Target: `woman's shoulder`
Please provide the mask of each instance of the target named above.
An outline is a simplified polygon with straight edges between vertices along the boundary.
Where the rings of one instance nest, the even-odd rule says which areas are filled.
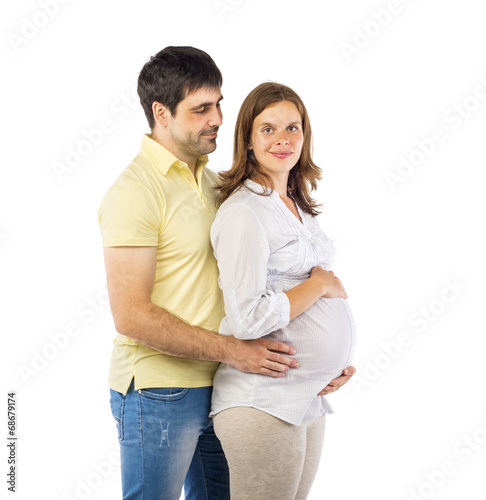
[[[243,185],[226,200],[222,203],[217,212],[213,227],[216,232],[218,228],[231,226],[235,231],[237,228],[242,231],[251,228],[259,228],[263,231],[274,223],[274,216],[272,208],[272,203],[268,196],[263,195],[253,191],[250,187]]]
[[[221,205],[220,210],[230,210],[238,206],[244,206],[251,210],[259,212],[264,209],[268,209],[271,204],[271,190],[266,190],[263,186],[247,180],[226,200]]]

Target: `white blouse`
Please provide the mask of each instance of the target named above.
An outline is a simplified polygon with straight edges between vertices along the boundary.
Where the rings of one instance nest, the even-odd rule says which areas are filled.
[[[321,298],[304,313],[289,322],[290,304],[285,292],[307,279],[313,267],[320,266],[329,271],[333,259],[334,247],[331,240],[324,234],[315,218],[299,209],[302,222],[288,209],[275,191],[267,196],[262,195],[266,190],[255,182],[247,180],[243,186],[220,206],[211,230],[211,239],[220,272],[219,283],[224,295],[226,315],[220,326],[220,333],[243,339],[265,338],[280,341],[294,347],[300,367],[290,369],[282,379],[262,375],[244,373],[229,365],[221,363],[214,378],[211,415],[234,406],[251,406],[296,425],[304,421],[333,411],[325,396],[316,396],[332,379],[338,377],[350,363],[355,346],[355,323],[347,301],[342,298]]]

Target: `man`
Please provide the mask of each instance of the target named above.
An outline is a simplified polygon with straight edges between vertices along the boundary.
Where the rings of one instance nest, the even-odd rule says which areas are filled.
[[[226,362],[241,370],[281,378],[289,368],[298,368],[298,361],[287,356],[296,353],[290,346],[267,340],[244,341],[216,334],[224,312],[223,303],[217,280],[217,267],[209,240],[209,230],[215,215],[215,174],[206,168],[207,155],[215,150],[218,130],[222,123],[221,100],[222,75],[207,53],[191,47],[167,47],[145,64],[139,76],[138,93],[152,132],[143,137],[140,153],[120,176],[104,197],[99,212],[111,308],[118,333],[114,343],[109,379],[112,411],[117,423],[121,452],[123,499],[179,499],[183,485],[188,499],[229,498],[228,473],[225,459],[209,418],[212,379],[219,362]],[[323,394],[335,390],[349,379],[354,369],[323,390]]]

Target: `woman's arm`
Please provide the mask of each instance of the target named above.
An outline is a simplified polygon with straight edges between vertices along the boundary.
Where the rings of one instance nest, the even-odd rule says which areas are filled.
[[[257,214],[246,203],[235,203],[221,207],[211,230],[211,240],[220,272],[219,281],[224,297],[226,319],[233,335],[244,340],[259,338],[287,325],[289,321],[309,308],[323,295],[331,297],[346,295],[341,283],[332,272],[316,267],[305,282],[286,292],[276,293],[267,289],[267,267],[270,254],[269,237]]]
[[[218,264],[219,272],[219,283],[223,293],[226,318],[230,331],[235,337],[246,340],[260,338],[288,324],[290,308],[288,297],[283,293],[276,293],[267,289],[267,265],[270,254],[268,236],[257,215],[247,204],[229,202],[220,208],[211,229],[211,241]]]
[[[290,306],[290,319],[293,319],[301,314],[311,307],[320,297],[340,297],[347,298],[347,295],[341,282],[332,271],[327,271],[318,266],[312,269],[310,277],[304,282],[285,292],[289,300]]]

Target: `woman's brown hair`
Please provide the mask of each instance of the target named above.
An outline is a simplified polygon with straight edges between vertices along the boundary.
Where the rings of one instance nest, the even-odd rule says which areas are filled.
[[[220,180],[217,187],[220,191],[218,204],[222,203],[242,185],[246,179],[254,180],[266,187],[268,196],[273,188],[272,179],[262,171],[252,150],[248,150],[254,119],[270,105],[283,101],[293,102],[298,109],[302,120],[303,144],[300,158],[289,174],[287,192],[294,200],[302,210],[314,216],[319,214],[318,205],[311,196],[311,192],[317,188],[317,181],[321,179],[321,169],[312,161],[312,135],[310,123],[306,108],[298,95],[290,88],[284,85],[272,82],[264,82],[251,91],[242,104],[237,119],[234,137],[233,162],[230,169],[219,173]]]

